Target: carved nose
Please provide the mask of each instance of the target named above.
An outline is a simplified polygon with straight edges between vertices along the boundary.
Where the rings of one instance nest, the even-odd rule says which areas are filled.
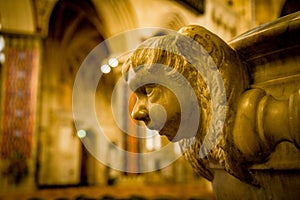
[[[133,109],[131,113],[131,116],[133,119],[146,122],[148,120],[149,116],[149,114],[147,108],[143,105],[137,102],[136,101],[135,107],[134,105]]]

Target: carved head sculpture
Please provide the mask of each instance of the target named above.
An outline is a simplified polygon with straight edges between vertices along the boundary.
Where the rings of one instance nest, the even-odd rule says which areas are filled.
[[[196,169],[205,177],[211,181],[213,178],[213,172],[208,169],[207,164],[208,160],[213,160],[220,163],[230,171],[234,171],[230,163],[231,158],[227,158],[225,150],[231,151],[235,151],[232,141],[232,125],[237,107],[237,101],[243,91],[248,87],[249,81],[246,69],[235,51],[220,38],[201,26],[192,25],[180,29],[177,34],[161,36],[148,39],[141,44],[132,54],[123,66],[123,73],[126,80],[135,93],[137,97],[132,113],[134,119],[144,121],[148,128],[158,130],[161,135],[167,136],[170,141],[174,142],[195,137],[195,143],[190,146],[186,154],[189,159]],[[181,124],[186,124],[181,131]],[[212,149],[206,147],[209,146],[213,145]],[[206,141],[206,137],[210,138]]]

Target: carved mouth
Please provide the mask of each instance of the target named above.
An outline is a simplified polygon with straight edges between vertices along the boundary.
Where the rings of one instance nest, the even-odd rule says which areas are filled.
[[[180,123],[180,114],[177,114],[171,118],[164,123],[163,124],[158,121],[154,121],[150,119],[146,122],[147,121],[144,121],[146,125],[150,130],[154,130],[158,131],[159,135],[164,136],[166,136],[170,142],[176,142],[180,140],[182,138],[177,134]]]
[[[167,131],[165,126],[161,127],[157,124],[156,125],[153,121],[149,120],[148,121],[144,121],[144,122],[148,129],[157,131],[160,136],[166,136],[171,142],[173,138],[172,134],[170,134],[170,131]]]
[[[158,127],[160,126],[157,125],[157,123],[155,123],[151,120],[146,120],[148,121],[144,121],[148,129],[153,130],[159,131],[162,129]]]
[[[163,128],[164,130],[165,123],[160,120],[156,120],[156,119],[155,117],[153,121],[150,117],[149,119],[144,121],[148,129],[153,130],[159,131],[160,132]]]

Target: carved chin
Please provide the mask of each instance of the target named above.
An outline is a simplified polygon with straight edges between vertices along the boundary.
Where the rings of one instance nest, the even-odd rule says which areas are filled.
[[[159,132],[158,133],[162,136],[166,136],[171,142],[176,135],[177,131],[177,130],[175,126],[174,127],[173,123],[167,123],[163,125],[163,127],[162,128],[160,123],[154,123],[153,121],[147,124],[147,128],[151,130],[155,130]]]
[[[177,135],[180,124],[180,119],[181,115],[178,113],[179,114],[175,114],[172,118],[167,120],[167,122],[166,122],[161,130],[159,130],[159,134],[167,137],[169,141],[174,142],[180,141],[179,140],[184,138],[184,135],[179,135],[178,133]]]
[[[174,136],[174,133],[163,129],[160,131],[159,130],[159,134],[162,136],[166,136],[167,137],[169,141],[173,142],[177,142],[178,141],[173,141],[174,137],[175,139],[176,133],[176,131]]]

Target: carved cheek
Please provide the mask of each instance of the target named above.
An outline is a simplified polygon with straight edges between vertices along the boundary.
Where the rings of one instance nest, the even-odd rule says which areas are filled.
[[[168,116],[172,117],[175,114],[179,112],[180,112],[180,106],[176,96],[170,91],[166,89],[161,93],[161,98],[159,104],[163,106],[166,109]]]
[[[166,106],[169,102],[170,104],[168,96],[167,94],[169,92],[164,88],[160,86],[154,88],[151,96],[149,96],[149,100],[150,104],[158,104],[164,106]]]

